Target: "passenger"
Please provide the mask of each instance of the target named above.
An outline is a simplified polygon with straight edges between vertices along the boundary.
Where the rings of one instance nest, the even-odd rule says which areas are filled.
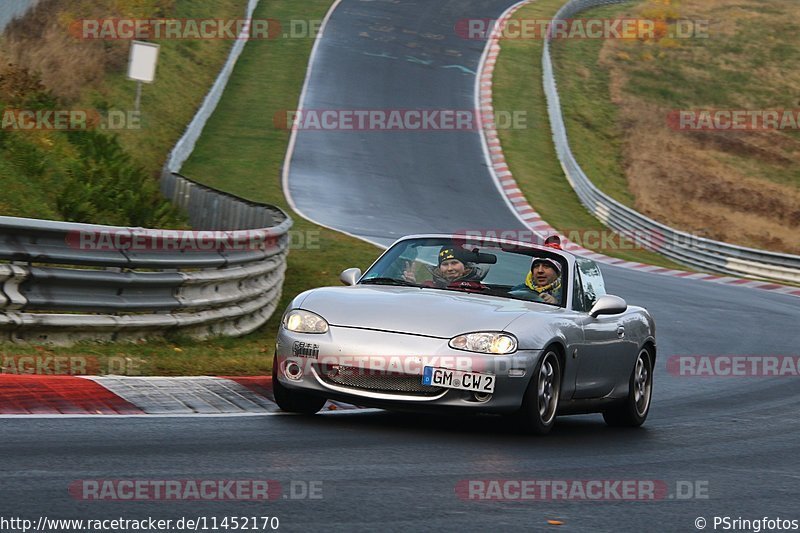
[[[520,296],[533,301],[557,305],[561,305],[562,297],[561,272],[561,266],[559,262],[555,260],[547,258],[538,257],[533,260],[530,271],[526,277],[525,283],[514,287],[510,291],[513,296]]]

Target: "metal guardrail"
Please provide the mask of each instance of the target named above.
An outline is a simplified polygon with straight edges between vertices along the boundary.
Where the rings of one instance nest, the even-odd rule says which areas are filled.
[[[79,340],[133,340],[174,332],[193,337],[247,334],[265,323],[273,313],[280,298],[286,267],[291,219],[278,207],[251,202],[199,184],[176,173],[193,149],[208,118],[212,115],[246,40],[238,39],[199,110],[168,158],[159,184],[164,195],[187,212],[192,227],[203,231],[183,232],[172,230],[112,227],[0,216],[0,262],[0,292],[0,340],[25,341],[70,344]],[[248,0],[246,18],[251,18],[259,0]]]
[[[641,245],[664,255],[680,263],[708,271],[732,275],[764,278],[777,281],[800,283],[800,256],[759,250],[730,244],[692,235],[653,220],[615,200],[598,189],[586,175],[572,154],[565,125],[550,54],[550,38],[544,41],[542,61],[544,90],[547,100],[548,112],[557,155],[569,182],[584,206],[608,227],[632,237]],[[570,0],[554,15],[554,20],[568,19],[589,8],[621,3],[628,0]]]
[[[270,317],[279,300],[286,267],[291,219],[281,210],[273,206],[244,201],[174,174],[162,183],[169,198],[189,211],[193,227],[232,231],[207,231],[147,230],[8,217],[0,217],[0,259],[10,263],[0,265],[0,330],[7,340],[67,344],[81,339],[108,340],[136,339],[170,331],[201,338],[213,335],[241,335],[258,328]],[[189,241],[202,246],[186,246]]]

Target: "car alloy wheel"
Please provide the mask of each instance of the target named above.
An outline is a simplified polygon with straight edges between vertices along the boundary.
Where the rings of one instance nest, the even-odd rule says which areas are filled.
[[[628,397],[621,403],[603,412],[604,419],[608,425],[622,427],[637,427],[642,425],[648,416],[652,396],[653,378],[653,358],[648,348],[644,347],[639,351],[630,379]]]
[[[544,424],[548,424],[554,419],[557,406],[557,397],[559,389],[558,376],[558,362],[557,358],[553,352],[549,352],[545,357],[539,370],[537,378],[537,391],[539,415]]]
[[[642,350],[637,359],[636,366],[634,371],[633,382],[634,402],[637,413],[640,417],[648,413],[652,390],[651,372],[648,364],[649,356],[646,350]]]
[[[556,352],[548,349],[539,361],[524,397],[521,409],[518,414],[517,419],[521,430],[526,433],[541,435],[547,434],[552,428],[554,424],[558,408],[562,374],[560,361]]]

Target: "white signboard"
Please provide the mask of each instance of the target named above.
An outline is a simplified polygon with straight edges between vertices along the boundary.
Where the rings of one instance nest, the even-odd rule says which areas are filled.
[[[140,41],[132,41],[129,60],[128,77],[130,79],[147,83],[151,83],[154,81],[159,49],[159,45]]]

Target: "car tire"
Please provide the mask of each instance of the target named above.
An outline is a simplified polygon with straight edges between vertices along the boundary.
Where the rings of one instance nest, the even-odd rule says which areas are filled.
[[[652,397],[653,377],[653,358],[648,348],[644,347],[639,351],[630,379],[628,396],[624,402],[603,412],[604,421],[610,426],[617,427],[638,427],[642,425],[648,416]]]
[[[548,349],[540,359],[535,369],[524,396],[521,409],[517,416],[521,431],[528,434],[543,435],[549,433],[553,426],[556,418],[561,387],[562,369],[558,355],[553,349]]]
[[[273,358],[272,381],[272,385],[274,398],[276,403],[281,410],[292,413],[312,415],[320,411],[325,404],[327,400],[324,398],[290,389],[281,384],[278,378],[278,367],[277,356]]]

